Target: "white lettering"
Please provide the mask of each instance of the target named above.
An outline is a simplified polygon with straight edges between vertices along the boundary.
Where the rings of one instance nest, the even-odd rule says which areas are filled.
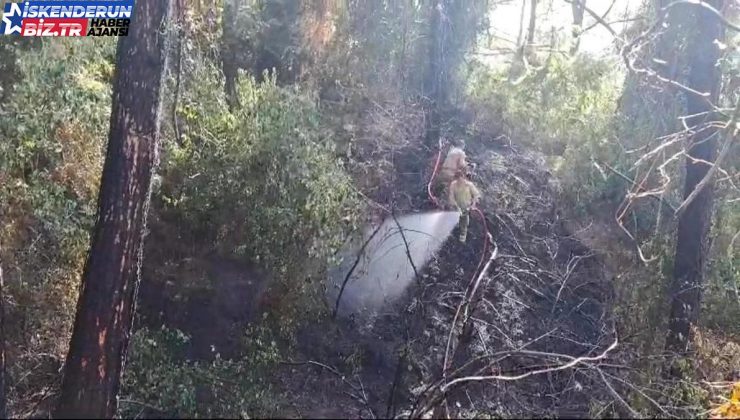
[[[35,36],[37,31],[37,25],[34,23],[27,22],[29,23],[24,23],[23,27],[22,36]]]
[[[77,18],[81,18],[85,17],[85,7],[83,6],[73,6],[74,11],[72,15],[72,17]]]
[[[124,18],[131,19],[133,12],[133,6],[129,5],[121,6],[87,5],[88,6],[74,5],[75,6],[62,5],[46,6],[34,5],[26,3],[25,9],[21,10],[20,3],[10,3],[11,7],[10,11],[7,15],[21,15],[28,18]]]
[[[130,18],[132,14],[132,6],[118,6],[117,15],[118,18]]]
[[[81,36],[82,29],[82,25],[75,23],[62,23],[64,22],[58,24],[61,30],[61,36]]]
[[[55,29],[55,24],[53,23],[42,24],[42,25],[44,28],[44,32],[43,30],[42,36],[56,36],[58,35],[56,31],[53,31],[54,27]]]

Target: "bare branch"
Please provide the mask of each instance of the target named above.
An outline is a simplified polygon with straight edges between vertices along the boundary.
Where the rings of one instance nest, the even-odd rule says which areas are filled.
[[[494,248],[486,264],[483,269],[477,277],[474,277],[474,282],[469,285],[464,298],[458,306],[455,316],[454,316],[448,337],[443,365],[443,377],[446,377],[446,373],[449,368],[449,360],[451,355],[454,355],[456,347],[456,343],[454,342],[455,334],[459,317],[463,312],[467,312],[467,306],[471,302],[477,291],[483,277],[485,277],[492,263],[496,259],[498,248],[494,242]],[[469,318],[464,318],[463,324],[460,328],[462,329]],[[490,240],[490,233],[489,236],[486,240]]]
[[[619,394],[613,387],[604,374],[601,369],[596,369],[607,388],[616,401],[634,417],[637,418],[641,415],[633,409]]]
[[[709,92],[700,92],[675,80],[664,77],[653,70],[648,68],[639,68],[635,66],[634,60],[630,59],[630,55],[635,53],[641,48],[643,40],[660,28],[667,17],[670,10],[674,7],[681,4],[690,4],[703,7],[718,16],[722,23],[729,28],[740,31],[740,27],[730,22],[717,10],[705,2],[700,0],[677,0],[665,6],[658,11],[658,17],[652,26],[635,38],[629,43],[622,47],[621,54],[626,65],[629,70],[637,74],[643,74],[675,87],[690,94],[698,96],[703,99],[717,112],[721,112],[720,108],[709,100]],[[611,32],[614,32],[605,22],[601,23]],[[615,38],[623,42],[620,38],[615,35]]]
[[[599,16],[596,12],[584,5],[582,5],[585,11],[595,19],[597,23],[601,24],[604,28],[608,30],[613,37],[621,42],[623,42],[622,38],[618,35],[616,31],[612,28],[610,24],[605,21],[604,18],[609,12],[611,9],[611,5],[609,8],[604,16],[604,17]],[[563,0],[567,3],[572,4],[574,0]]]
[[[680,216],[691,203],[707,186],[728,154],[737,137],[738,130],[737,123],[738,118],[740,115],[740,101],[738,101],[731,119],[728,123],[725,129],[725,140],[721,150],[717,158],[709,170],[704,177],[684,201],[675,211],[676,215]]]
[[[731,22],[724,17],[723,14],[705,1],[701,0],[678,0],[664,7],[663,10],[667,10],[679,4],[688,4],[697,5],[702,7],[710,11],[718,17],[724,25],[736,31],[740,32],[740,26]]]
[[[355,393],[348,393],[348,395],[362,403],[363,403],[373,418],[377,418],[368,399],[361,381],[358,381],[360,385],[353,384],[351,381],[347,380],[345,375],[340,372],[335,368],[320,362],[311,360],[301,362],[291,361],[280,361],[279,363],[286,365],[291,365],[295,366],[300,365],[312,365],[320,367],[330,372],[340,378],[340,380],[351,388]]]
[[[634,385],[627,381],[617,376],[612,375],[607,372],[601,372],[606,375],[626,385],[635,391],[652,404],[660,411],[665,415],[669,417],[676,417],[671,415],[667,410],[656,401],[640,389]]]
[[[632,187],[637,187],[637,183],[632,179],[626,175],[612,167],[612,166],[605,162],[601,162],[602,166],[603,165],[613,173],[630,183]],[[670,203],[666,201],[663,197],[656,195],[650,195],[650,196],[666,205],[675,211],[675,207]]]
[[[584,29],[583,29],[582,33],[588,31],[592,29],[603,22],[605,22],[605,20],[608,15],[609,14],[616,3],[616,0],[612,0],[611,4],[609,6],[602,16],[600,20],[597,20],[592,24]]]
[[[419,285],[419,274],[415,264],[414,264],[406,237],[403,231],[404,230],[400,224],[394,212],[391,215],[398,229],[403,241],[405,247],[405,251],[409,262],[411,265],[415,275],[415,280]]]
[[[496,380],[505,381],[517,381],[535,375],[563,370],[571,368],[583,363],[599,361],[607,357],[610,352],[619,345],[616,336],[614,342],[602,353],[593,357],[578,357],[567,363],[556,367],[540,369],[513,376],[502,375],[469,376],[456,379],[442,386],[440,389],[443,393],[448,391],[452,387],[460,384],[469,382],[492,381]]]

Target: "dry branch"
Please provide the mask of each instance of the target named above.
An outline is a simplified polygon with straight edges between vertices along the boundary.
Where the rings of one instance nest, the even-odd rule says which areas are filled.
[[[733,114],[725,129],[725,140],[718,156],[707,173],[704,177],[685,200],[681,204],[675,211],[677,217],[683,213],[687,207],[702,191],[709,183],[719,169],[721,164],[727,156],[737,138],[738,130],[737,124],[740,113],[740,101],[738,101]]]
[[[473,376],[464,377],[455,379],[443,385],[440,389],[444,394],[451,388],[467,382],[493,381],[497,380],[502,381],[517,381],[535,375],[563,370],[574,367],[580,364],[599,361],[607,357],[609,353],[618,346],[618,337],[614,341],[603,353],[593,357],[578,357],[565,364],[556,367],[540,369],[531,371],[518,375],[511,376],[505,375],[495,375]],[[562,357],[569,358],[572,356],[562,355],[558,355]]]

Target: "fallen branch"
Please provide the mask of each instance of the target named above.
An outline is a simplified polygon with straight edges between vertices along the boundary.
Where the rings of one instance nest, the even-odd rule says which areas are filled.
[[[411,418],[416,418],[422,416],[434,407],[443,402],[451,388],[470,382],[495,380],[510,381],[516,381],[534,375],[564,370],[581,364],[603,360],[618,344],[618,340],[615,336],[615,341],[600,355],[592,357],[574,357],[569,355],[537,351],[523,350],[523,348],[545,336],[551,334],[554,330],[514,350],[496,352],[483,357],[475,358],[453,372],[450,376],[462,372],[464,368],[483,358],[497,358],[478,371],[482,372],[490,369],[492,365],[506,358],[516,355],[521,355],[569,359],[568,363],[557,366],[546,365],[546,367],[538,368],[516,376],[502,375],[472,376],[462,377],[446,383],[441,379],[427,386],[421,395],[427,395],[426,402],[422,404],[417,400],[411,410]]]
[[[632,389],[656,407],[660,411],[666,416],[673,418],[676,417],[672,415],[656,401],[644,392],[634,385],[629,382],[622,379],[617,376],[612,375],[607,372],[604,374],[626,385]]]
[[[341,381],[350,387],[356,394],[348,394],[352,397],[363,403],[374,419],[376,416],[370,404],[361,382],[359,386],[354,384],[345,378],[347,377],[337,370],[337,369],[323,363],[312,360],[308,360],[303,362],[285,361],[280,361],[279,363],[287,365],[304,365],[308,364],[320,367],[339,377]]]
[[[448,336],[442,372],[443,378],[446,377],[447,370],[449,369],[449,363],[450,355],[454,355],[456,348],[458,342],[454,341],[458,320],[462,312],[467,313],[467,307],[474,297],[482,280],[486,275],[492,262],[496,259],[498,248],[494,242],[494,249],[485,265],[479,275],[475,277],[466,290],[465,296],[458,306],[457,310],[452,322]],[[470,319],[466,315],[460,329],[464,329],[465,323]],[[490,233],[486,233],[487,237],[486,240],[493,242],[491,238]]]
[[[640,414],[633,409],[619,394],[613,387],[604,375],[600,369],[596,369],[607,388],[610,393],[613,397],[619,404],[623,408],[629,412],[631,416],[635,418],[639,418]]]
[[[564,276],[561,284],[554,301],[551,310],[551,314],[554,314],[561,295],[563,291],[568,280],[571,276],[581,261],[584,259],[591,258],[594,254],[590,252],[589,254],[580,256],[575,256],[570,259],[566,267],[566,272]]]
[[[583,363],[590,362],[595,362],[606,358],[609,352],[618,346],[618,338],[615,338],[615,341],[602,353],[597,356],[591,357],[581,357],[575,358],[568,363],[555,367],[536,370],[513,376],[500,375],[469,376],[456,379],[445,384],[440,387],[440,391],[445,393],[454,386],[470,382],[491,381],[495,380],[504,381],[516,381],[526,378],[530,376],[559,371],[571,368]]]

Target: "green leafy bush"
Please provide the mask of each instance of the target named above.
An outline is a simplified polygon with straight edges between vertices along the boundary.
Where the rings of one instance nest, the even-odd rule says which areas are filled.
[[[277,360],[278,354],[275,342],[262,341],[265,332],[256,329],[244,332],[249,342],[243,357],[237,360],[224,360],[217,353],[212,361],[190,361],[186,359],[189,337],[177,330],[164,329],[152,330],[144,328],[133,334],[122,386],[122,394],[119,406],[119,415],[124,418],[168,416],[183,418],[250,418],[256,416],[269,416],[275,402],[270,400],[270,388],[264,370]]]
[[[730,337],[740,338],[740,282],[740,247],[738,243],[740,237],[737,232],[740,228],[740,202],[719,201],[712,230],[713,234],[712,251],[710,255],[709,267],[704,294],[702,313],[702,323]]]
[[[554,56],[547,60],[545,66],[515,81],[511,80],[507,71],[494,70],[483,64],[475,65],[472,71],[468,88],[468,97],[477,115],[475,125],[487,131],[503,129],[504,134],[516,139],[517,143],[532,147],[549,156],[552,166],[561,176],[566,194],[578,202],[586,202],[595,195],[609,195],[611,190],[622,184],[598,162],[605,162],[619,167],[621,153],[614,137],[614,115],[622,77],[614,60],[597,60],[584,55],[571,59]]]
[[[259,264],[281,280],[291,300],[311,294],[304,281],[323,267],[328,259],[339,247],[346,229],[354,227],[359,205],[350,180],[334,151],[334,143],[330,132],[322,128],[320,115],[312,96],[294,89],[277,87],[274,78],[258,84],[251,78],[244,77],[239,87],[241,108],[233,114],[226,107],[216,68],[205,65],[196,69],[194,88],[183,95],[180,112],[184,116],[183,145],[168,142],[163,165],[163,184],[160,204],[162,212],[193,232],[201,244],[227,255],[240,255]]]
[[[49,394],[48,389],[58,378],[58,369],[66,352],[78,291],[78,285],[89,243],[89,234],[94,222],[95,205],[110,111],[110,86],[115,48],[115,38],[82,39],[59,39],[50,42],[40,41],[35,48],[14,50],[16,55],[2,58],[14,61],[15,78],[0,109],[0,238],[7,304],[6,334],[9,363],[9,407],[14,416],[24,417]]]

